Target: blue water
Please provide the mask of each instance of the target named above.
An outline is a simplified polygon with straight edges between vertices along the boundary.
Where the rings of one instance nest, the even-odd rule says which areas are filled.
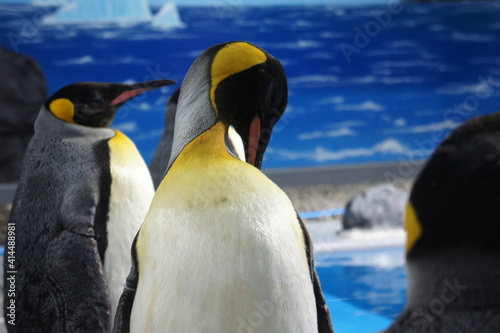
[[[406,274],[404,266],[404,250],[400,248],[380,248],[372,250],[344,251],[335,253],[321,254],[316,254],[316,265],[327,303],[330,309],[334,326],[336,332],[355,333],[373,333],[387,328],[402,310],[406,300]]]
[[[48,26],[41,23],[44,17],[54,12],[54,7],[0,5],[0,45],[36,58],[44,69],[51,94],[64,85],[79,81],[101,81],[132,82],[166,77],[181,81],[190,65],[199,53],[212,45],[232,40],[246,40],[261,46],[282,61],[288,76],[290,96],[288,110],[276,129],[264,161],[265,168],[314,166],[391,161],[413,161],[428,156],[449,131],[472,116],[494,112],[499,109],[500,93],[500,3],[478,3],[405,4],[393,7],[386,5],[350,6],[272,6],[254,7],[234,6],[178,7],[185,28],[166,31],[153,29],[149,24],[110,26]],[[169,87],[145,95],[130,103],[118,116],[115,124],[134,140],[148,162],[151,158],[162,131],[165,102],[175,87]]]

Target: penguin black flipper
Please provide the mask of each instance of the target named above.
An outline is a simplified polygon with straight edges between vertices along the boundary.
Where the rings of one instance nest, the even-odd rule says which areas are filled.
[[[104,275],[102,258],[99,252],[99,227],[94,225],[99,203],[98,191],[90,185],[77,183],[72,185],[66,192],[58,217],[58,224],[62,229],[49,244],[46,253],[46,270],[45,279],[55,312],[56,322],[52,324],[53,331],[82,333],[87,332],[109,332],[110,328],[109,314],[111,305],[106,281]],[[66,273],[80,271],[78,280]]]
[[[313,286],[316,303],[317,314],[318,328],[318,333],[334,333],[330,312],[325,299],[322,291],[321,286],[317,272],[315,268],[314,259],[314,254],[312,241],[306,227],[304,223],[297,213],[297,218],[300,224],[301,229],[303,234],[306,251],[307,260]]]
[[[138,263],[136,245],[139,232],[138,232],[133,242],[131,249],[132,255],[132,264],[130,272],[126,280],[124,290],[120,298],[116,312],[112,333],[130,333],[130,320],[132,308],[134,301],[139,278]]]

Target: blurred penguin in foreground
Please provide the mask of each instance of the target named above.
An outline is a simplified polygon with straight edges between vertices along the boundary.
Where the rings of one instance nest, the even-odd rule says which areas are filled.
[[[406,227],[408,232],[407,247],[408,295],[406,307],[386,333],[444,333],[500,333],[500,139],[500,113],[474,118],[458,128],[441,144],[429,160],[413,186],[406,212]]]

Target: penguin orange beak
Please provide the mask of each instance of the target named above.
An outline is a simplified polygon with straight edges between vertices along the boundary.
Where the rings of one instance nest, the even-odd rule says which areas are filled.
[[[252,120],[249,127],[248,143],[247,152],[247,161],[251,164],[259,168],[261,163],[261,158],[258,153],[259,153],[259,147],[261,132],[261,120],[259,116],[255,116]]]
[[[153,80],[155,81],[150,81],[129,85],[123,85],[124,91],[112,100],[109,106],[120,106],[124,104],[128,101],[146,91],[152,90],[164,86],[175,84],[177,82],[170,80]]]
[[[263,157],[270,140],[272,130],[274,126],[280,118],[283,113],[284,106],[279,108],[270,107],[268,111],[264,112],[257,112],[252,115],[248,114],[241,120],[232,124],[240,136],[243,142],[246,154],[246,161],[256,167],[260,169],[263,161]]]

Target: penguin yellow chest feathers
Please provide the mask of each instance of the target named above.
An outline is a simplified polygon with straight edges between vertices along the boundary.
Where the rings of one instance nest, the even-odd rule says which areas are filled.
[[[131,332],[234,332],[251,330],[255,332],[317,332],[316,311],[310,274],[307,263],[303,236],[295,211],[286,195],[256,168],[231,156],[226,150],[224,141],[225,125],[218,123],[186,146],[174,163],[159,188],[138,237],[137,245],[139,281],[131,316]]]
[[[108,242],[104,260],[104,273],[108,284],[111,300],[112,318],[122,292],[124,282],[129,272],[131,263],[130,258],[130,248],[134,238],[147,212],[154,194],[154,189],[148,168],[133,142],[129,138],[119,131],[115,131],[116,135],[108,141],[110,156],[110,163],[111,185],[107,228]]]

